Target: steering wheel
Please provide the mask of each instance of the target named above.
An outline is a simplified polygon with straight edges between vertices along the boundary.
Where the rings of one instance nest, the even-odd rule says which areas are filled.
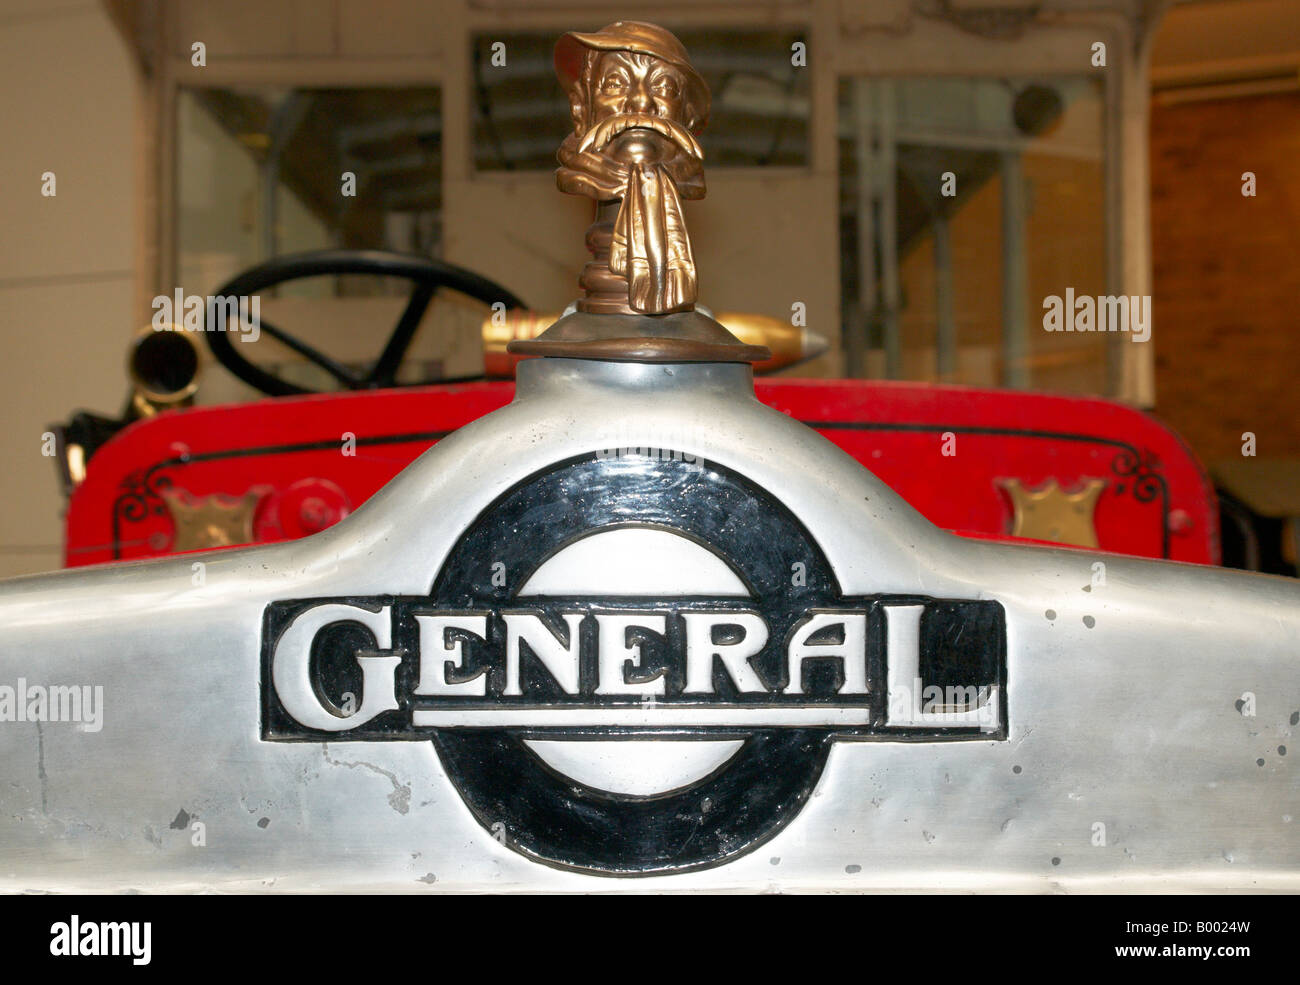
[[[523,302],[499,284],[463,268],[426,257],[375,250],[331,249],[289,255],[268,260],[235,277],[215,292],[216,297],[246,297],[288,281],[323,275],[363,274],[399,277],[415,284],[406,307],[377,359],[366,372],[357,373],[260,318],[260,330],[315,364],[350,391],[398,386],[395,374],[438,287],[448,287],[488,304],[503,302],[507,309],[523,307]],[[239,379],[269,396],[287,396],[317,392],[277,377],[242,356],[228,331],[204,331],[212,356]]]

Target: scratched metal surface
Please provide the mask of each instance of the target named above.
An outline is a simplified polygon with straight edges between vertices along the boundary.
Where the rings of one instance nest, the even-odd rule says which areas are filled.
[[[1300,795],[1288,748],[1300,706],[1300,582],[1187,565],[1105,557],[1107,585],[1088,591],[1094,554],[970,542],[942,533],[828,441],[753,400],[747,366],[662,366],[537,359],[521,366],[517,402],[438,443],[346,522],[307,540],[205,556],[206,583],[191,584],[193,556],[12,580],[0,584],[0,683],[103,684],[105,721],[97,734],[63,723],[0,722],[0,888],[7,890],[495,891],[983,889],[1031,890],[1300,889]],[[425,593],[451,545],[486,505],[517,481],[555,462],[617,444],[677,447],[687,435],[693,452],[746,476],[785,503],[820,543],[846,594],[891,592],[1000,601],[1008,622],[1008,740],[959,743],[837,742],[810,802],[787,828],[749,854],[708,870],[628,881],[561,870],[529,860],[496,841],[471,815],[444,774],[430,742],[272,743],[260,739],[259,631],[265,605],[280,598]],[[194,847],[181,811],[205,824],[206,847]],[[1246,691],[1256,695],[1256,716],[1244,717],[1234,704]],[[1106,825],[1107,845],[1092,845],[1095,823]]]

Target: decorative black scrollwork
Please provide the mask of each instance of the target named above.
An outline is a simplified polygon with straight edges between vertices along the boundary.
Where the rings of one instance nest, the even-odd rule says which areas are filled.
[[[147,470],[138,470],[129,474],[119,486],[119,495],[115,503],[115,514],[123,519],[133,522],[139,522],[151,514],[160,515],[166,510],[161,494],[163,490],[171,487],[173,483],[170,477],[151,468]]]
[[[121,527],[123,522],[136,523],[143,521],[151,515],[160,516],[167,512],[161,491],[172,487],[173,480],[156,465],[147,469],[137,470],[127,475],[119,486],[119,493],[113,504],[112,516],[113,534],[113,557],[120,560],[123,543]]]
[[[1138,502],[1146,503],[1154,501],[1157,497],[1167,493],[1165,479],[1158,471],[1160,463],[1156,456],[1144,449],[1140,451],[1132,448],[1125,448],[1116,455],[1111,464],[1111,471],[1121,479],[1132,479],[1132,494]],[[1125,488],[1125,482],[1121,481],[1116,485],[1116,494],[1123,495]]]

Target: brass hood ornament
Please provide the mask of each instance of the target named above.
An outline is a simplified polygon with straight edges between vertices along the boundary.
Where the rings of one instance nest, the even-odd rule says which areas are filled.
[[[707,121],[711,101],[706,84],[690,64],[682,42],[664,28],[637,22],[617,22],[591,34],[571,32],[562,37],[555,50],[555,68],[569,96],[574,129],[558,150],[557,186],[566,193],[585,195],[601,203],[619,203],[607,244],[604,235],[596,235],[597,259],[583,275],[588,297],[579,303],[580,311],[659,314],[692,309],[697,296],[696,270],[679,200],[704,197],[703,152],[695,137]]]
[[[569,97],[574,128],[558,150],[557,185],[561,191],[595,199],[596,219],[586,235],[592,256],[578,282],[585,292],[573,311],[537,338],[509,343],[511,353],[644,362],[753,362],[770,358],[766,347],[743,344],[714,319],[695,310],[698,289],[695,263],[680,201],[704,197],[703,152],[696,138],[707,122],[711,105],[708,86],[692,66],[682,43],[664,27],[622,20],[593,33],[568,32],[556,43],[554,68]]]

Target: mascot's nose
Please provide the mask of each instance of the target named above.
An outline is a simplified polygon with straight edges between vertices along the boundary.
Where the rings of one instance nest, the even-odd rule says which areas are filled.
[[[628,107],[630,112],[648,113],[654,111],[654,103],[647,84],[643,81],[634,83],[628,97]]]

